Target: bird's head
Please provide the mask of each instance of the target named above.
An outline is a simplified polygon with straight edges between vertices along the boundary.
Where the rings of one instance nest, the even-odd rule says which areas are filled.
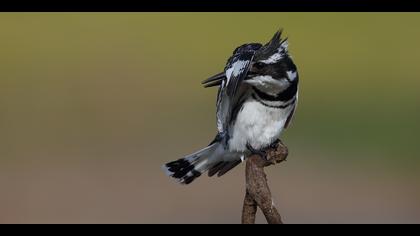
[[[298,78],[297,69],[293,61],[288,52],[288,43],[287,38],[281,40],[281,30],[275,33],[272,39],[258,50],[256,52],[252,61],[245,81],[250,84],[268,93],[276,94],[286,89],[293,84],[298,82]]]

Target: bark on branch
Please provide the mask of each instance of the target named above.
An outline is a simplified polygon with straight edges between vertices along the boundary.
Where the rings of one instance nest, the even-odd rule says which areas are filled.
[[[242,224],[255,224],[256,213],[257,211],[257,206],[261,209],[266,219],[269,224],[283,224],[279,213],[275,207],[267,181],[266,175],[263,168],[286,160],[288,153],[287,147],[279,140],[275,146],[267,150],[267,160],[258,155],[253,155],[247,158],[246,165],[246,191],[242,213]]]

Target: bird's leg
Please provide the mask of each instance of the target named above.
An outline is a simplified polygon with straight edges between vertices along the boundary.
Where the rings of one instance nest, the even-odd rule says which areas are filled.
[[[254,149],[248,142],[246,145],[247,149],[252,153],[250,154],[255,154],[260,156],[262,158],[267,161],[267,152],[264,150],[260,150]]]

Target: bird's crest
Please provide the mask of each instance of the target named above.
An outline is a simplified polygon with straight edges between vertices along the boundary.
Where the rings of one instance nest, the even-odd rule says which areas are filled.
[[[266,60],[268,64],[269,63],[274,63],[280,59],[285,55],[287,55],[288,51],[288,43],[287,38],[282,39],[281,37],[283,29],[279,29],[274,35],[270,41],[266,44],[257,52],[256,57],[257,60]]]

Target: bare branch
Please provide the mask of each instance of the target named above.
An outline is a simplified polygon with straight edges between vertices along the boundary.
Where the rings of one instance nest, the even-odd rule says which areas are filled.
[[[266,167],[286,160],[288,153],[287,147],[279,140],[275,146],[267,150],[267,160],[266,160],[258,155],[253,155],[247,158],[246,167],[246,193],[243,206],[242,217],[242,224],[254,224],[257,210],[257,206],[261,209],[266,219],[269,224],[283,224],[280,215],[274,205],[264,169]]]

